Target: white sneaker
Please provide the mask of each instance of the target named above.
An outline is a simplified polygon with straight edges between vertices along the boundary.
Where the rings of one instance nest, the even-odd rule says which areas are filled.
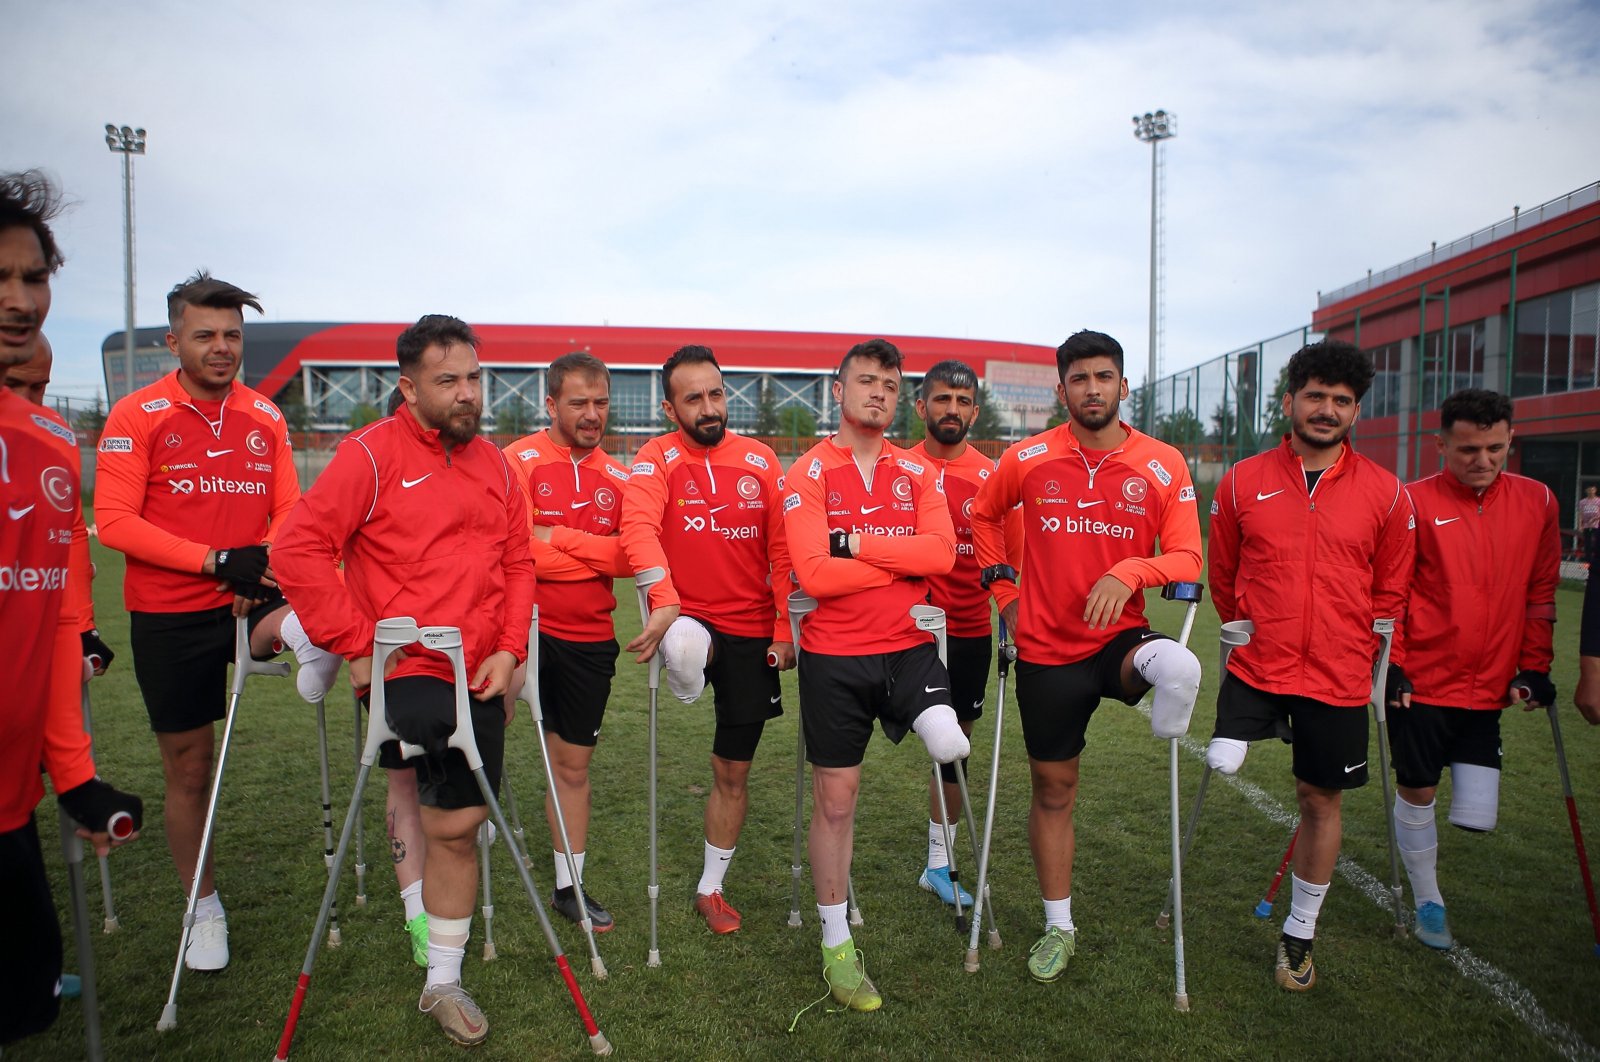
[[[705,669],[711,645],[710,633],[701,623],[687,616],[680,616],[671,625],[661,641],[659,650],[662,654],[668,689],[684,703],[694,703],[705,689]]]
[[[202,971],[216,971],[224,969],[229,964],[228,932],[225,914],[197,915],[185,954],[185,967],[191,970]]]

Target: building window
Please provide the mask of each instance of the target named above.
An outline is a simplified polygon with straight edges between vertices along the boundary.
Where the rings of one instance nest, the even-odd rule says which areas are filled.
[[[659,408],[658,371],[634,370],[613,370],[610,375],[610,397],[609,430],[616,432],[636,431],[653,432],[664,430],[667,423]]]
[[[1441,332],[1426,335],[1423,347],[1423,368],[1420,399],[1422,409],[1438,409],[1446,397],[1458,390],[1483,386],[1486,339],[1486,324],[1481,320],[1450,328],[1449,341],[1441,346]]]
[[[1401,408],[1400,401],[1402,373],[1401,364],[1401,344],[1397,342],[1369,350],[1375,372],[1372,386],[1362,404],[1364,414],[1369,417],[1381,417],[1399,414]]]
[[[1512,357],[1512,392],[1514,396],[1537,395],[1600,387],[1600,326],[1597,322],[1597,306],[1600,302],[1600,285],[1592,285],[1518,303],[1516,307],[1516,334]]]

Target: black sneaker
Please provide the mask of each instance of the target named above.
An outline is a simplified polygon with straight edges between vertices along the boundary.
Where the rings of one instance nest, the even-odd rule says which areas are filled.
[[[575,923],[581,924],[581,914],[576,889],[569,887],[555,889],[550,902],[553,909],[562,916]],[[592,923],[593,930],[597,933],[607,932],[614,927],[614,921],[610,913],[584,890],[583,895],[583,902]]]

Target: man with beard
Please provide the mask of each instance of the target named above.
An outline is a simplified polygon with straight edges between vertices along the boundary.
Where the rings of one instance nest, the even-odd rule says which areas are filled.
[[[1151,723],[1156,736],[1170,739],[1186,732],[1201,676],[1195,655],[1145,622],[1143,590],[1197,578],[1201,567],[1199,522],[1187,464],[1179,452],[1118,420],[1119,405],[1128,395],[1121,344],[1103,332],[1079,331],[1057,349],[1058,396],[1069,412],[1068,422],[1011,446],[979,491],[971,519],[978,561],[1017,645],[1016,689],[1032,783],[1029,838],[1044,905],[1045,932],[1029,952],[1028,972],[1041,983],[1059,979],[1076,949],[1071,894],[1075,838],[1073,812],[1087,725],[1103,697],[1113,697],[1131,706],[1154,689]],[[1025,528],[1025,560],[1020,588],[1005,549],[1003,520],[1020,504]]]
[[[573,882],[549,794],[545,807],[553,846],[556,888],[551,901],[555,911],[576,923],[582,918],[576,890],[583,886],[591,802],[589,769],[603,721],[618,651],[612,614],[616,604],[613,577],[632,575],[618,535],[623,491],[629,479],[625,468],[601,449],[609,408],[609,372],[599,359],[582,351],[558,357],[546,371],[548,427],[511,443],[504,451],[524,489],[532,534],[531,548],[539,580],[536,599],[539,609],[539,688],[556,790],[561,803],[580,881]],[[609,911],[584,890],[583,898],[595,932],[609,931],[615,923]]]
[[[954,534],[938,477],[929,466],[883,438],[892,421],[901,380],[902,354],[887,340],[875,339],[854,345],[843,358],[831,390],[841,415],[838,434],[817,444],[791,466],[783,508],[790,553],[801,588],[819,603],[803,627],[799,672],[803,732],[812,770],[813,806],[808,842],[811,870],[822,933],[823,974],[835,1001],[855,1011],[874,1011],[883,1005],[849,932],[847,909],[855,813],[865,752],[876,720],[893,743],[914,730],[936,762],[945,764],[968,754],[969,745],[950,702],[949,677],[932,638],[917,626],[908,610],[926,599],[926,578],[947,573],[954,562]]]
[[[917,460],[925,460],[940,475],[956,538],[956,563],[948,574],[929,577],[929,601],[946,612],[948,667],[954,708],[964,733],[970,737],[975,720],[981,717],[993,650],[992,639],[991,592],[984,589],[972,539],[971,514],[977,491],[994,470],[995,462],[968,444],[967,437],[979,413],[977,376],[971,367],[957,359],[936,363],[922,379],[915,410],[926,426],[926,437],[910,450]],[[949,905],[955,903],[937,791],[930,777],[926,866],[917,883]],[[1021,512],[1013,509],[1005,521],[1007,564],[1021,569],[1022,537]],[[940,765],[946,808],[954,825],[962,805],[953,764]],[[973,899],[962,889],[962,907],[971,908]]]
[[[713,785],[706,804],[703,869],[693,902],[694,909],[718,935],[738,930],[741,918],[723,896],[724,877],[735,851],[748,808],[747,779],[766,720],[782,714],[779,671],[795,666],[786,603],[791,571],[779,502],[782,466],[767,445],[727,430],[727,401],[721,371],[710,348],[690,344],[674,352],[662,367],[663,411],[678,430],[649,440],[637,453],[624,496],[621,538],[633,571],[662,567],[669,575],[650,589],[651,622],[626,648],[644,662],[660,647],[669,689],[685,703],[694,703],[709,680],[714,690],[716,721],[711,757]]]
[[[455,725],[454,676],[448,658],[415,645],[390,658],[386,675],[371,675],[374,625],[385,617],[414,616],[421,624],[459,627],[472,694],[472,725],[489,783],[499,789],[506,731],[514,703],[513,671],[525,659],[534,588],[524,497],[505,457],[478,434],[482,397],[477,336],[462,320],[429,314],[399,335],[397,353],[404,404],[394,415],[351,434],[291,514],[272,554],[277,576],[313,639],[350,661],[350,681],[360,692],[383,680],[390,724],[405,741],[424,746],[425,754],[406,762],[393,744],[383,748],[381,766],[415,771],[425,847],[421,900],[427,913],[427,973],[419,1004],[457,1044],[475,1044],[487,1037],[487,1020],[459,982],[477,888],[476,836],[486,814],[483,797],[462,753],[442,747]]]
[[[1346,439],[1375,373],[1368,355],[1349,343],[1329,341],[1306,345],[1289,360],[1282,411],[1292,427],[1278,448],[1234,464],[1218,485],[1211,508],[1210,579],[1213,602],[1222,623],[1245,620],[1254,624],[1250,642],[1232,651],[1218,695],[1216,726],[1206,755],[1210,767],[1232,775],[1240,769],[1251,741],[1278,736],[1291,740],[1300,823],[1294,858],[1291,905],[1277,949],[1274,981],[1287,991],[1308,991],[1316,981],[1312,947],[1316,923],[1341,845],[1341,794],[1368,781],[1368,703],[1380,641],[1373,628],[1378,619],[1399,619],[1405,606],[1414,548],[1412,505],[1395,476],[1353,450]]]

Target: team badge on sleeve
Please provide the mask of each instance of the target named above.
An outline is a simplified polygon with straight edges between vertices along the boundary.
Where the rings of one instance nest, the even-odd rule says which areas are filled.
[[[651,462],[642,461],[634,463],[631,470],[631,474],[635,476],[653,476],[656,470],[655,465]]]
[[[517,457],[524,462],[541,456],[538,450],[531,447],[518,452]]]
[[[99,450],[103,453],[113,453],[117,452],[130,453],[133,449],[131,437],[117,437],[103,436],[100,442]]]
[[[814,480],[820,479],[822,472],[822,463],[820,458],[814,458],[807,469],[807,475]]]
[[[35,414],[30,417],[34,424],[71,445],[76,445],[76,437],[71,430],[43,416]]]
[[[1219,502],[1215,497],[1210,506],[1210,515],[1215,516],[1219,514]]]
[[[679,450],[675,447],[670,447],[663,453],[663,461],[670,462],[677,459],[680,455]]]
[[[768,469],[769,465],[765,458],[758,454],[752,453],[746,453],[744,457],[745,461],[763,470]]]
[[[171,407],[171,402],[165,398],[160,398],[141,404],[141,408],[146,412],[154,413]]]
[[[1146,466],[1152,471],[1163,486],[1170,486],[1172,481],[1172,476],[1161,464],[1158,460],[1151,459]]]
[[[281,416],[277,409],[268,402],[262,399],[259,399],[254,402],[254,408],[268,414],[275,423],[280,420]]]
[[[625,483],[629,480],[629,473],[623,469],[607,464],[604,470],[609,474]]]
[[[801,504],[801,497],[796,493],[791,493],[785,497],[783,504],[783,511],[786,513],[797,507]]]
[[[1196,492],[1194,487],[1191,485],[1181,488],[1178,497],[1179,502],[1192,502],[1196,500]]]
[[[1033,446],[1027,447],[1018,453],[1018,461],[1025,461],[1037,456],[1044,454],[1049,447],[1044,443],[1040,443]]]
[[[898,458],[897,463],[901,468],[920,476],[924,474],[924,467],[916,462],[903,458]]]

